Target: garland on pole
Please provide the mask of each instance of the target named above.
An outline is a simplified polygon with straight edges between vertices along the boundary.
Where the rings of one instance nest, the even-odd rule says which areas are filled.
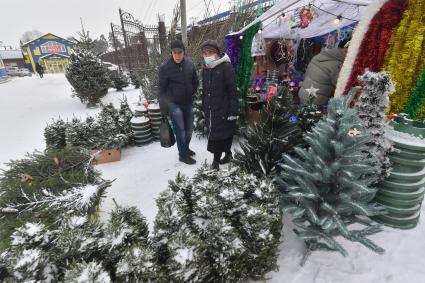
[[[239,34],[234,34],[225,37],[226,53],[229,57],[234,68],[236,69],[238,64],[240,52],[242,46],[242,42],[241,35]]]
[[[386,59],[383,67],[391,76],[396,86],[396,91],[391,97],[389,113],[397,113],[401,112],[408,99],[412,89],[415,85],[415,81],[418,77],[420,72],[425,66],[425,29],[424,20],[425,2],[422,0],[410,0],[408,8],[405,12],[399,26],[395,30],[391,39],[389,48],[386,54]]]
[[[254,25],[245,31],[243,36],[242,43],[239,60],[237,68],[237,83],[240,93],[240,97],[245,101],[248,88],[250,84],[252,71],[254,63],[254,59],[251,55],[251,46],[254,35],[257,33],[260,26],[260,23]]]
[[[408,99],[406,105],[404,106],[403,113],[407,113],[411,119],[424,119],[425,117],[425,67],[421,72],[417,81],[416,87],[413,89],[412,93]]]

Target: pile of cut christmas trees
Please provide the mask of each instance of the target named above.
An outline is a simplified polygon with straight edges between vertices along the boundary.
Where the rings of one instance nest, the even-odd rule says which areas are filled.
[[[276,262],[282,223],[282,217],[278,192],[270,179],[261,179],[237,167],[215,172],[205,165],[190,179],[179,174],[157,200],[158,212],[156,217],[154,231],[150,235],[147,222],[136,207],[125,208],[117,206],[106,223],[100,223],[97,218],[97,204],[107,185],[93,168],[87,151],[68,146],[59,150],[51,148],[44,153],[31,156],[27,159],[13,162],[0,180],[0,200],[1,213],[0,226],[8,213],[10,230],[2,236],[9,241],[0,252],[0,279],[13,281],[90,282],[244,282],[250,279],[263,280],[268,272],[278,268]],[[77,158],[78,165],[60,154],[71,151],[86,155]],[[41,215],[40,221],[32,215]],[[49,215],[49,221],[43,219]],[[95,178],[88,174],[96,174]]]
[[[99,223],[91,213],[76,214],[65,204],[63,211],[51,210],[60,206],[61,198],[54,198],[54,194],[48,191],[43,192],[43,186],[28,185],[33,189],[41,209],[55,219],[50,223],[42,223],[33,218],[20,220],[20,214],[12,215],[17,222],[10,238],[10,244],[0,255],[1,278],[18,281],[107,282],[244,282],[249,279],[262,280],[270,270],[276,270],[277,251],[281,237],[282,215],[279,199],[279,193],[269,177],[258,178],[243,168],[235,167],[220,171],[211,170],[205,164],[192,179],[179,175],[157,199],[158,212],[153,233],[149,234],[146,221],[137,208],[125,208],[117,206],[106,223]],[[34,158],[24,161],[32,164],[32,171],[18,163],[4,174],[12,177],[8,183],[0,183],[0,190],[9,184],[15,184],[9,190],[20,194],[21,175],[25,172],[32,176],[38,173],[43,182],[51,181],[51,175],[62,177],[59,181],[67,180],[66,171],[84,173],[87,169],[71,166],[60,167],[56,164],[66,164],[52,152],[43,159],[50,167],[43,163],[34,162]],[[15,212],[19,207],[25,209],[34,203],[18,196],[4,202],[0,195],[0,205],[7,211]],[[279,118],[287,111],[287,106],[282,103],[275,108],[281,114],[272,116],[294,129],[298,126],[292,120]],[[71,193],[73,202],[80,206],[79,202],[88,203],[92,199],[88,194],[82,195]],[[50,198],[56,200],[55,206],[47,204]],[[93,169],[88,157],[84,164]],[[71,179],[70,184],[84,182]],[[29,215],[40,212],[32,210]],[[22,259],[33,259],[29,263]],[[71,150],[70,146],[61,150]],[[297,137],[301,136],[298,129]]]
[[[95,157],[97,163],[111,162],[120,160],[121,154],[121,148],[127,146],[134,144],[134,136],[130,122],[133,116],[132,112],[126,100],[122,100],[120,109],[116,109],[112,104],[102,106],[100,113],[95,117],[88,116],[85,120],[76,117],[69,121],[65,121],[59,118],[47,126],[44,133],[47,147],[52,148],[61,149],[67,146],[82,147],[91,150]]]
[[[94,169],[86,150],[69,147],[59,150],[53,149],[31,155],[27,159],[12,161],[0,180],[0,222],[2,239],[7,239],[0,251],[0,280],[8,282],[213,282],[244,282],[250,279],[263,279],[266,273],[277,268],[276,263],[281,227],[281,214],[278,192],[269,180],[261,180],[252,175],[235,168],[218,172],[204,165],[192,179],[179,175],[160,196],[157,201],[158,209],[154,231],[150,233],[145,219],[137,208],[116,206],[111,215],[104,223],[98,221],[97,208],[106,188],[111,182],[102,180],[99,173]]]
[[[368,238],[383,229],[370,218],[387,212],[374,199],[378,189],[374,187],[379,178],[384,179],[389,173],[388,147],[384,146],[384,121],[389,85],[386,74],[367,73],[361,78],[365,86],[356,110],[350,107],[356,88],[346,97],[333,98],[329,103],[328,112],[318,123],[313,114],[317,112],[312,105],[300,110],[293,106],[288,96],[280,95],[272,98],[260,122],[243,134],[240,151],[235,156],[234,164],[227,169],[218,172],[203,166],[191,180],[179,175],[157,199],[158,211],[152,236],[149,236],[146,222],[137,208],[117,208],[104,225],[86,216],[74,215],[69,206],[48,215],[59,218],[50,226],[33,220],[22,221],[11,237],[11,245],[0,254],[0,274],[18,281],[31,281],[148,282],[244,282],[250,279],[264,279],[267,272],[277,268],[276,262],[282,223],[282,208],[293,216],[297,234],[306,244],[308,253],[317,250],[337,251],[344,255],[348,253],[337,239],[338,235],[359,243],[379,253],[384,251]],[[10,182],[0,181],[1,190],[12,184],[11,191],[23,195],[3,201],[0,193],[2,211],[12,213],[37,203],[46,204],[53,194],[37,186],[37,201],[17,187],[22,183],[31,182],[37,174],[48,183],[50,174],[62,176],[65,169],[73,170],[74,166],[40,172],[41,165],[34,164],[36,170],[27,175],[23,175],[27,171],[24,166],[11,167]],[[62,162],[54,155],[45,158],[53,167]],[[87,196],[72,192],[73,200],[81,198],[87,202]],[[43,206],[45,212],[58,206]],[[76,181],[64,184],[80,183]]]

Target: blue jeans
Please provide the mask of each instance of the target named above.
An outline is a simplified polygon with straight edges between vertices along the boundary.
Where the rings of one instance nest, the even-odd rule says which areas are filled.
[[[169,101],[168,106],[169,112],[173,125],[176,138],[177,145],[180,157],[183,158],[187,156],[189,147],[189,144],[191,140],[193,129],[193,108],[192,104],[181,106]]]

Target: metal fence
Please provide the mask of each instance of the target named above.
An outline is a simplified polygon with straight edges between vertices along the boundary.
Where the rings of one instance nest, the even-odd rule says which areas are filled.
[[[166,41],[166,35],[165,24],[161,21],[157,26],[153,25],[143,25],[139,20],[135,19],[133,15],[119,8],[120,21],[120,25],[118,25],[111,23],[111,34],[114,51],[104,55],[104,60],[117,64],[120,68],[130,70],[137,69],[149,62],[150,54],[157,52],[160,53],[165,49]]]

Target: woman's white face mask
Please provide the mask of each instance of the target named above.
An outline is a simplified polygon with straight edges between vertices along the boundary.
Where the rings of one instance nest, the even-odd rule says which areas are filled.
[[[216,60],[216,56],[214,55],[210,55],[212,56],[204,56],[204,61],[206,65],[208,65],[214,61]]]

